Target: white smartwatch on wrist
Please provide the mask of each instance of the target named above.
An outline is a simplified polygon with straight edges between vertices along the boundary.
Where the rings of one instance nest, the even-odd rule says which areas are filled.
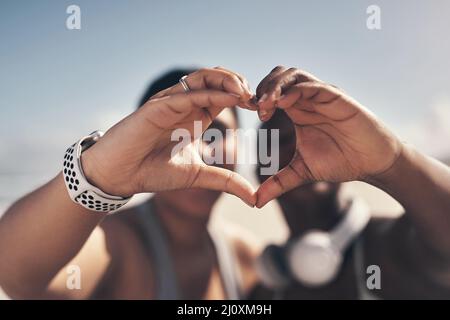
[[[67,149],[64,156],[63,171],[64,181],[70,197],[74,202],[92,211],[106,213],[111,213],[117,210],[127,203],[132,197],[123,197],[110,195],[89,183],[84,174],[82,167],[81,154],[95,143],[104,135],[101,131],[96,131],[91,134],[79,140]]]

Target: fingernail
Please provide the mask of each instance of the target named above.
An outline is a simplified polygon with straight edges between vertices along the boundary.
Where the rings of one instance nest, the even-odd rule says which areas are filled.
[[[267,202],[263,202],[261,203],[257,203],[256,206],[259,210],[260,209],[265,206]]]
[[[256,111],[258,108],[257,99],[255,95],[251,95],[253,96],[249,99],[248,103],[254,107]]]
[[[263,118],[267,116],[267,114],[268,114],[266,110],[259,110],[258,113],[260,119],[263,120]]]
[[[259,99],[258,103],[261,103],[267,100],[268,96],[265,92],[262,97]]]
[[[245,201],[245,202],[249,207],[254,208],[255,206],[255,205],[249,202]]]

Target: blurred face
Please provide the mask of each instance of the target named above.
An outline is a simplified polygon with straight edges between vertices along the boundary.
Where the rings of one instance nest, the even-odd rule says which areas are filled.
[[[284,112],[278,111],[273,118],[264,124],[266,129],[279,129],[280,137],[279,148],[280,169],[288,165],[294,155],[296,142],[294,125]],[[310,201],[318,201],[327,199],[336,194],[339,188],[339,184],[324,182],[316,182],[296,188],[282,195],[278,200],[281,202],[285,202],[291,204],[299,204]],[[258,177],[261,183],[269,177],[259,175]],[[270,136],[268,142],[270,145]],[[258,167],[257,173],[260,172]]]
[[[193,188],[191,189],[159,192],[156,196],[161,199],[175,209],[193,217],[208,217],[213,206],[221,194],[220,191],[209,190],[205,189]],[[209,142],[203,142],[205,147],[206,146],[213,142],[215,146],[219,145],[222,146],[224,160],[228,153],[237,154],[237,146],[235,137],[231,137],[231,134],[227,139],[226,130],[229,129],[237,129],[238,127],[236,116],[230,108],[226,108],[215,118],[208,129],[216,129],[220,131],[223,137],[222,141],[218,143],[217,140]],[[221,164],[216,166],[225,168],[234,171],[236,165],[230,164]],[[212,150],[207,148],[202,148],[204,152],[203,157]]]

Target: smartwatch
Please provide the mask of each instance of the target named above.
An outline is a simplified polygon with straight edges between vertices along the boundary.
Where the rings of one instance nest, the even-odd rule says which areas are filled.
[[[98,141],[104,134],[100,131],[95,131],[89,135],[82,138],[67,149],[64,156],[63,169],[64,182],[70,197],[74,202],[94,212],[111,213],[117,210],[127,203],[132,197],[123,197],[111,195],[104,192],[90,183],[85,177],[82,166],[82,153]]]

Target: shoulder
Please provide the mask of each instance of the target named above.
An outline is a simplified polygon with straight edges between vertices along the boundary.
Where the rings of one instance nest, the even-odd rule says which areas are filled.
[[[364,234],[364,256],[367,265],[378,265],[382,271],[382,275],[385,280],[383,290],[387,297],[400,297],[419,298],[430,297],[441,298],[450,295],[450,263],[439,258],[428,248],[420,236],[410,215],[406,213],[400,216],[389,218],[373,218]]]

